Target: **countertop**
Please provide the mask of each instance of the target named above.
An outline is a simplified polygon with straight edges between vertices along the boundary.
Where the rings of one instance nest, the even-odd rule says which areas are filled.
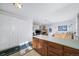
[[[40,35],[35,35],[37,36],[32,36],[38,38],[52,42],[53,42],[63,45],[77,49],[79,49],[79,40],[75,40],[71,39],[70,40],[62,39],[58,39],[50,36]]]

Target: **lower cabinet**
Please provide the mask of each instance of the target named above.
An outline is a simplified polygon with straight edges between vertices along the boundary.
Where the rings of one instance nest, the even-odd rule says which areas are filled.
[[[79,56],[79,50],[72,48],[64,46],[64,56]]]
[[[58,55],[50,51],[49,50],[47,55],[50,56],[58,56]]]
[[[63,46],[62,45],[51,42],[48,42],[48,55],[52,54],[50,55],[53,56],[55,55],[58,56],[62,56],[63,54]]]
[[[40,52],[39,53],[44,56],[47,56],[47,41],[40,39],[39,40],[39,48]]]
[[[39,39],[34,37],[33,36],[32,47],[36,50],[38,50],[39,43]]]
[[[57,43],[51,42],[41,39],[34,37],[33,38],[32,45],[34,46],[32,46],[40,55],[45,56],[79,56],[79,50],[77,49],[76,49],[62,45]]]
[[[32,46],[40,55],[47,56],[47,41],[40,39],[34,37],[32,43],[33,46]]]

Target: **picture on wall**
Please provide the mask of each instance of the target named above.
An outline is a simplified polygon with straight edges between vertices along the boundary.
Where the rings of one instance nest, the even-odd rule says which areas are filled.
[[[63,26],[58,26],[58,31],[67,31],[67,25],[61,25]]]

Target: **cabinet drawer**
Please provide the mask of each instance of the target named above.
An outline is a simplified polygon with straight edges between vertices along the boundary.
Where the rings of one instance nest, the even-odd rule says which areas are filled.
[[[56,56],[58,55],[50,51],[48,51],[48,56]]]
[[[48,47],[48,51],[49,51],[58,55],[61,56],[63,55],[63,50],[54,48],[52,47]]]
[[[63,49],[63,46],[59,44],[51,42],[48,42],[48,46],[53,47],[59,49]]]
[[[64,47],[64,55],[76,56],[79,56],[79,50],[72,48],[68,47]]]

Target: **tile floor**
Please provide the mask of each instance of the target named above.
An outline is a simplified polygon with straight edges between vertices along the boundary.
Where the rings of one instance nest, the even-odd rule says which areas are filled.
[[[18,52],[14,54],[13,54],[9,56],[42,56],[34,50],[33,49],[29,51],[26,51],[26,53],[22,55],[19,53],[21,52]]]
[[[23,56],[42,56],[35,51],[36,50],[32,50],[30,51],[26,54]]]

